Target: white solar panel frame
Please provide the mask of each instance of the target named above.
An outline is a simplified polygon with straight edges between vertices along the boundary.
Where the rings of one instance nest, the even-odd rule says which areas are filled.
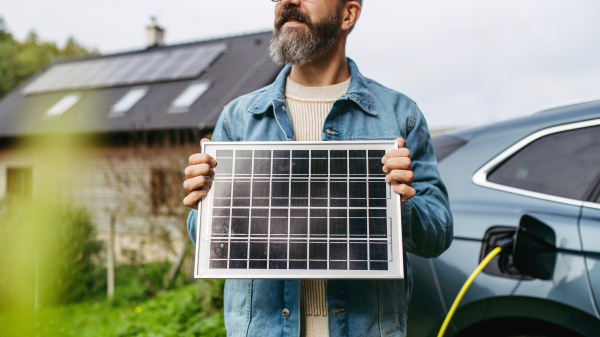
[[[388,270],[349,270],[311,269],[209,269],[211,235],[209,226],[202,226],[202,224],[209,224],[212,215],[211,202],[213,198],[212,190],[208,187],[208,194],[199,202],[197,222],[194,277],[204,279],[220,278],[231,279],[375,279],[404,279],[404,269],[400,194],[392,192],[392,187],[395,183],[387,184],[389,198],[387,202],[387,216],[392,219],[388,224],[387,235],[390,242],[388,249]],[[398,145],[396,141],[337,141],[315,142],[278,141],[276,142],[211,142],[203,143],[202,152],[215,157],[217,150],[361,150],[385,150],[386,154],[390,150],[397,149]],[[328,243],[332,240],[353,240],[348,233],[348,237],[340,239],[326,239]],[[311,237],[307,236],[305,241],[310,242]],[[290,180],[295,179],[290,171]],[[232,168],[232,182],[235,177]],[[369,180],[368,170],[365,179]],[[250,251],[248,250],[248,260],[250,260]],[[272,240],[270,236],[263,240]],[[290,243],[290,235],[286,238]],[[252,240],[249,233],[248,240]],[[273,179],[273,171],[270,178]],[[309,174],[308,180],[312,179]],[[352,178],[348,174],[348,179]],[[310,260],[309,255],[306,260]],[[355,177],[359,179],[363,177]]]

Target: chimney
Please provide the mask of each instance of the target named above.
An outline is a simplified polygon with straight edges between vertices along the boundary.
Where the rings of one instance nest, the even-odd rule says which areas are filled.
[[[158,26],[156,17],[151,17],[151,21],[149,26],[147,26],[147,47],[164,46],[164,30],[162,27]]]

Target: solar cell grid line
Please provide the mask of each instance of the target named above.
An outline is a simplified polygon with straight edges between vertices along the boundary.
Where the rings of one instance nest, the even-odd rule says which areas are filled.
[[[270,142],[268,146],[235,146],[220,144],[209,153],[217,158],[213,188],[207,195],[214,212],[201,212],[205,217],[198,217],[200,227],[206,216],[214,220],[207,247],[211,252],[210,265],[197,260],[195,277],[262,278],[402,278],[401,238],[389,230],[390,226],[400,225],[399,198],[391,198],[384,174],[371,176],[384,165],[374,159],[389,147],[381,146],[379,154],[368,147],[349,146],[351,142],[328,142],[324,155],[316,144],[310,144],[313,148],[300,142],[278,146],[284,142]],[[326,167],[327,177],[315,174],[323,165],[316,165],[313,160],[324,159],[327,164],[342,156],[347,165],[344,173],[331,164]],[[296,204],[297,196],[305,196],[322,200],[312,205]],[[271,175],[264,171],[259,175],[257,169],[262,161],[270,161]],[[263,196],[254,188],[263,189],[266,185],[268,198],[262,204],[255,202]],[[348,164],[351,160],[366,171],[360,176]],[[342,200],[359,199],[359,204],[343,204]],[[281,193],[267,190],[274,185]],[[247,270],[251,275],[238,274],[240,270]],[[200,248],[207,241],[198,240]],[[234,202],[227,203],[228,194]],[[223,192],[225,187],[230,188],[228,193]],[[244,165],[249,171],[241,170]]]

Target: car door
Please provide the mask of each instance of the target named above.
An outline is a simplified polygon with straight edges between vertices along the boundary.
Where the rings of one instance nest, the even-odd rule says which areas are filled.
[[[580,234],[585,257],[585,261],[589,276],[590,288],[597,310],[597,314],[599,319],[600,303],[600,181],[595,191],[590,197],[589,202],[584,203],[582,210],[582,214],[580,222]]]

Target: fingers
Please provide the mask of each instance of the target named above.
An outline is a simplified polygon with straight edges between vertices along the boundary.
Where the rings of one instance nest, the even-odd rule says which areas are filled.
[[[192,155],[189,157],[189,164],[191,165],[204,164],[208,164],[212,167],[214,167],[218,164],[214,158],[207,154],[201,153],[197,153]]]
[[[393,191],[401,195],[401,203],[403,203],[416,195],[416,191],[411,187],[405,184],[398,184],[393,186]]]
[[[200,200],[206,195],[207,191],[205,190],[196,190],[194,191],[193,191],[187,196],[183,199],[183,203],[187,206],[196,209],[198,209],[198,201]]]
[[[207,142],[210,142],[210,140],[206,138],[203,138],[200,143],[201,149],[202,149],[203,144]]]
[[[187,179],[200,176],[213,176],[214,174],[214,170],[207,164],[199,164],[197,165],[191,165],[187,167],[186,168],[184,172]]]
[[[382,163],[386,164],[386,162],[389,158],[398,157],[409,157],[410,159],[410,150],[406,148],[401,148],[399,149],[391,150],[382,157]]]
[[[383,169],[383,170],[386,174],[393,170],[399,169],[402,170],[411,170],[411,159],[407,157],[395,157],[391,158],[388,158],[384,164]]]
[[[398,148],[403,148],[405,146],[405,142],[403,138],[398,138],[395,140],[397,143]]]
[[[212,179],[208,178],[204,176],[198,176],[186,180],[184,181],[183,186],[187,193],[191,193],[192,191],[197,190],[205,186],[211,186],[212,184]]]
[[[397,181],[407,185],[410,186],[412,185],[414,177],[414,173],[412,171],[406,170],[393,170],[388,174],[387,174],[385,179],[387,183],[391,183],[395,181]]]

